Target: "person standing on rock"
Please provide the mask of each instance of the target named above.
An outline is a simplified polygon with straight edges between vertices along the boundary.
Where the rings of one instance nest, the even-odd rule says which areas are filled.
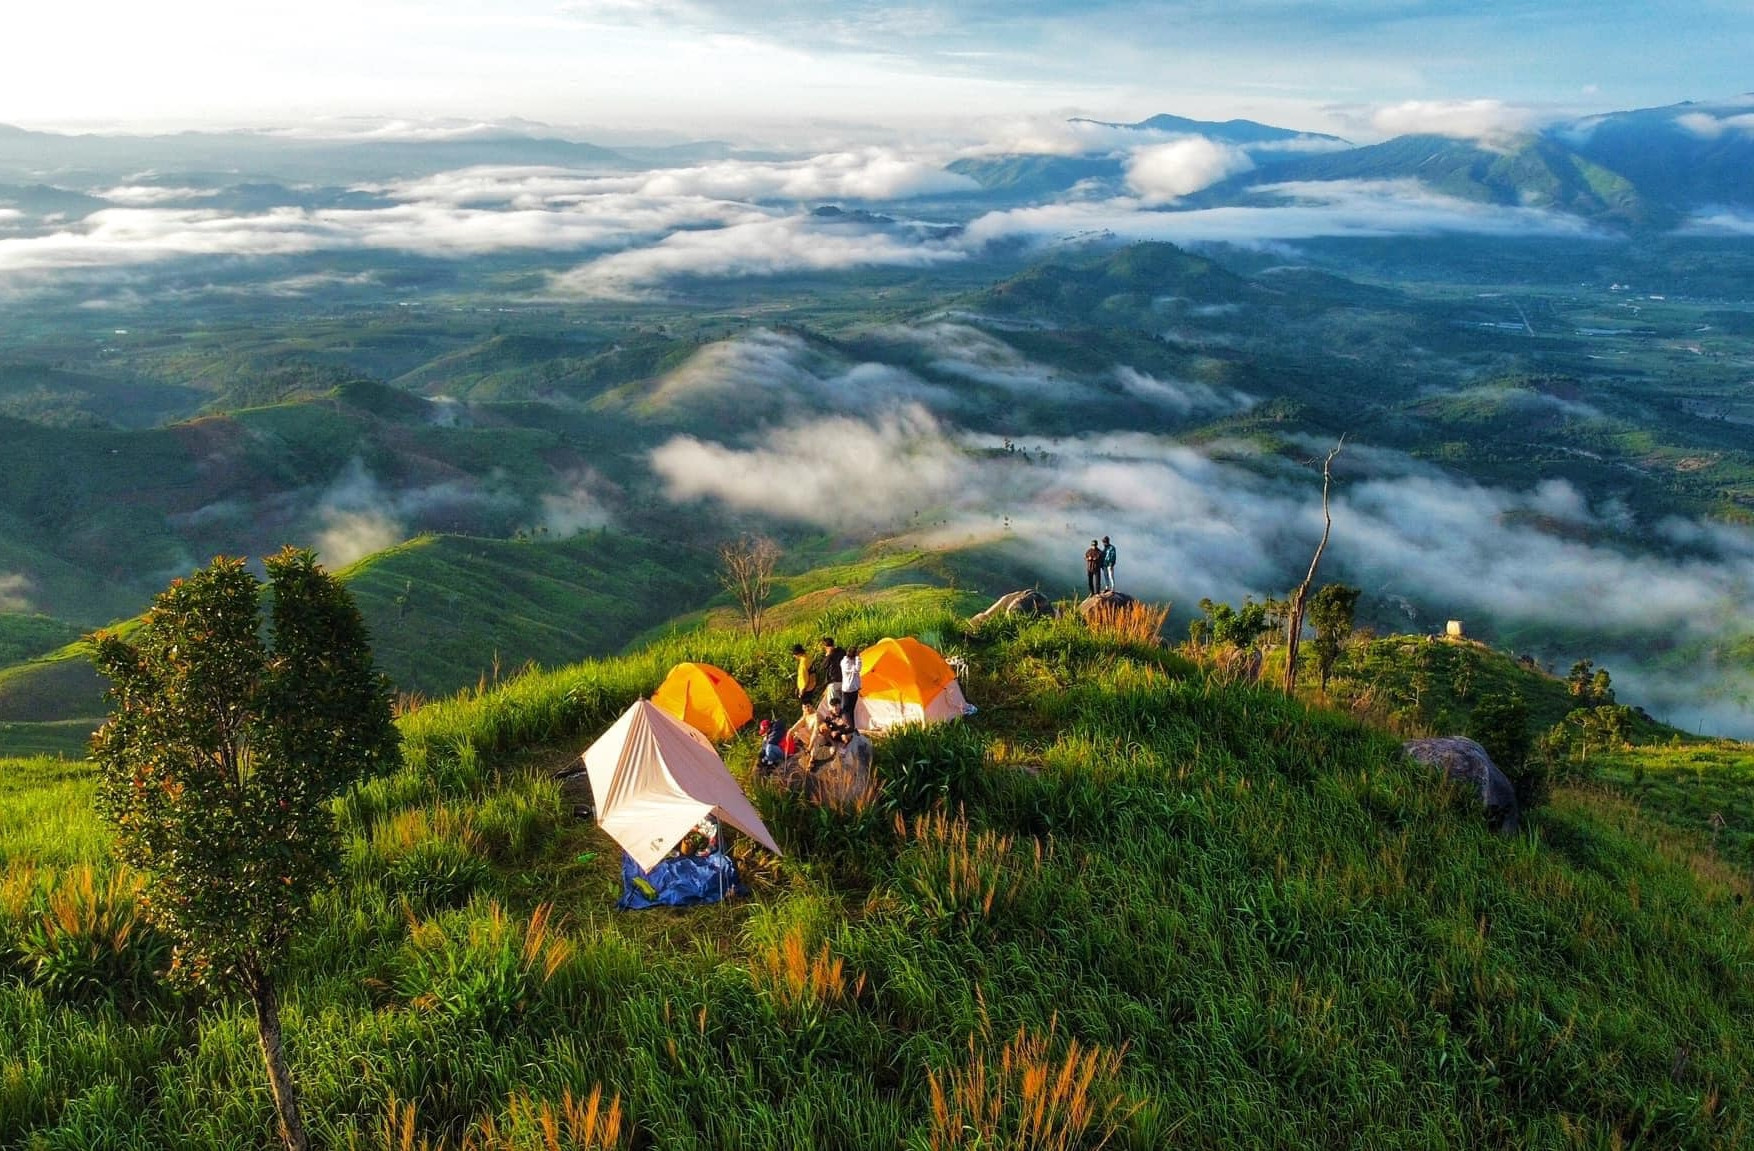
[[[839,686],[842,678],[842,664],[846,653],[832,636],[823,636],[821,642],[821,659],[817,666],[817,688],[825,692],[830,688]]]
[[[1105,535],[1102,539],[1103,548],[1101,573],[1103,590],[1111,592],[1115,590],[1114,574],[1117,558],[1117,552],[1115,546]]]
[[[808,652],[802,644],[793,644],[792,653],[796,663],[796,689],[798,702],[806,707],[810,705],[819,684],[816,667],[812,664]]]
[[[856,646],[848,648],[842,660],[841,676],[842,714],[848,726],[855,734],[857,730],[856,708],[862,684],[861,672],[860,649]]]
[[[1093,539],[1084,555],[1086,566],[1089,595],[1094,596],[1101,591],[1101,570],[1103,558],[1103,552],[1097,540]]]

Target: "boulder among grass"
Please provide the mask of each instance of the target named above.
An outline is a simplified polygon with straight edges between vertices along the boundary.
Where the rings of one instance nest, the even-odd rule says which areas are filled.
[[[1407,753],[1417,761],[1443,771],[1448,778],[1477,793],[1494,829],[1508,835],[1517,833],[1521,821],[1514,787],[1480,744],[1465,737],[1453,736],[1412,740],[1403,744]]]
[[[1080,602],[1077,609],[1079,616],[1088,622],[1097,617],[1119,613],[1131,607],[1137,601],[1132,596],[1112,590],[1105,590]]]
[[[1030,618],[1048,617],[1054,614],[1053,605],[1047,597],[1035,589],[1023,589],[1003,595],[990,606],[972,617],[973,622],[978,623],[997,616],[1020,616]]]

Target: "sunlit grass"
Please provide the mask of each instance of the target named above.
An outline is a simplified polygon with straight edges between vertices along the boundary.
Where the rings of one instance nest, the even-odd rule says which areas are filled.
[[[1729,839],[1655,823],[1632,802],[1600,789],[1562,788],[1521,839],[1491,836],[1467,802],[1401,757],[1394,739],[1258,687],[1219,684],[1161,645],[1094,632],[1075,619],[967,627],[942,607],[846,603],[755,641],[737,631],[682,631],[624,656],[504,679],[406,713],[407,766],[336,804],[348,850],[342,884],[318,903],[286,970],[286,1029],[316,1138],[325,1146],[366,1148],[927,1147],[1738,1146],[1753,1140],[1754,914]],[[828,632],[849,643],[917,633],[966,663],[972,721],[893,734],[877,747],[883,791],[859,812],[826,814],[766,788],[752,793],[787,854],[776,861],[738,842],[753,899],[679,912],[615,913],[620,853],[595,827],[572,820],[549,777],[682,657],[712,661],[747,684],[759,714],[791,708],[789,645]],[[265,1147],[268,1116],[248,1012],[222,1003],[71,999],[39,981],[20,943],[82,860],[94,861],[93,894],[109,872],[83,766],[34,761],[0,785],[0,1146]],[[726,750],[736,774],[754,752],[745,737]],[[37,828],[59,811],[60,836]]]

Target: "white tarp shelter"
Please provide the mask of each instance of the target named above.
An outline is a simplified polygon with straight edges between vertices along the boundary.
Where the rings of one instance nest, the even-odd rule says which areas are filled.
[[[713,746],[704,735],[645,700],[640,700],[582,754],[600,826],[646,871],[657,865],[708,813],[737,828],[778,855],[781,851]]]

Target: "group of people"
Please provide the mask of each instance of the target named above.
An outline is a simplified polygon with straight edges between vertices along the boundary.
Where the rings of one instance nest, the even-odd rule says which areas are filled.
[[[793,645],[792,654],[796,662],[796,691],[802,714],[797,723],[783,733],[771,719],[764,719],[759,727],[763,741],[758,764],[764,769],[776,768],[792,755],[803,752],[803,761],[810,764],[818,747],[837,748],[846,746],[858,733],[856,709],[862,684],[860,650],[857,646],[842,648],[832,636],[823,636],[820,655],[813,659],[803,644]]]
[[[1117,556],[1116,548],[1108,536],[1102,536],[1100,543],[1094,538],[1085,553],[1085,561],[1089,594],[1093,596],[1116,590],[1114,576]]]

